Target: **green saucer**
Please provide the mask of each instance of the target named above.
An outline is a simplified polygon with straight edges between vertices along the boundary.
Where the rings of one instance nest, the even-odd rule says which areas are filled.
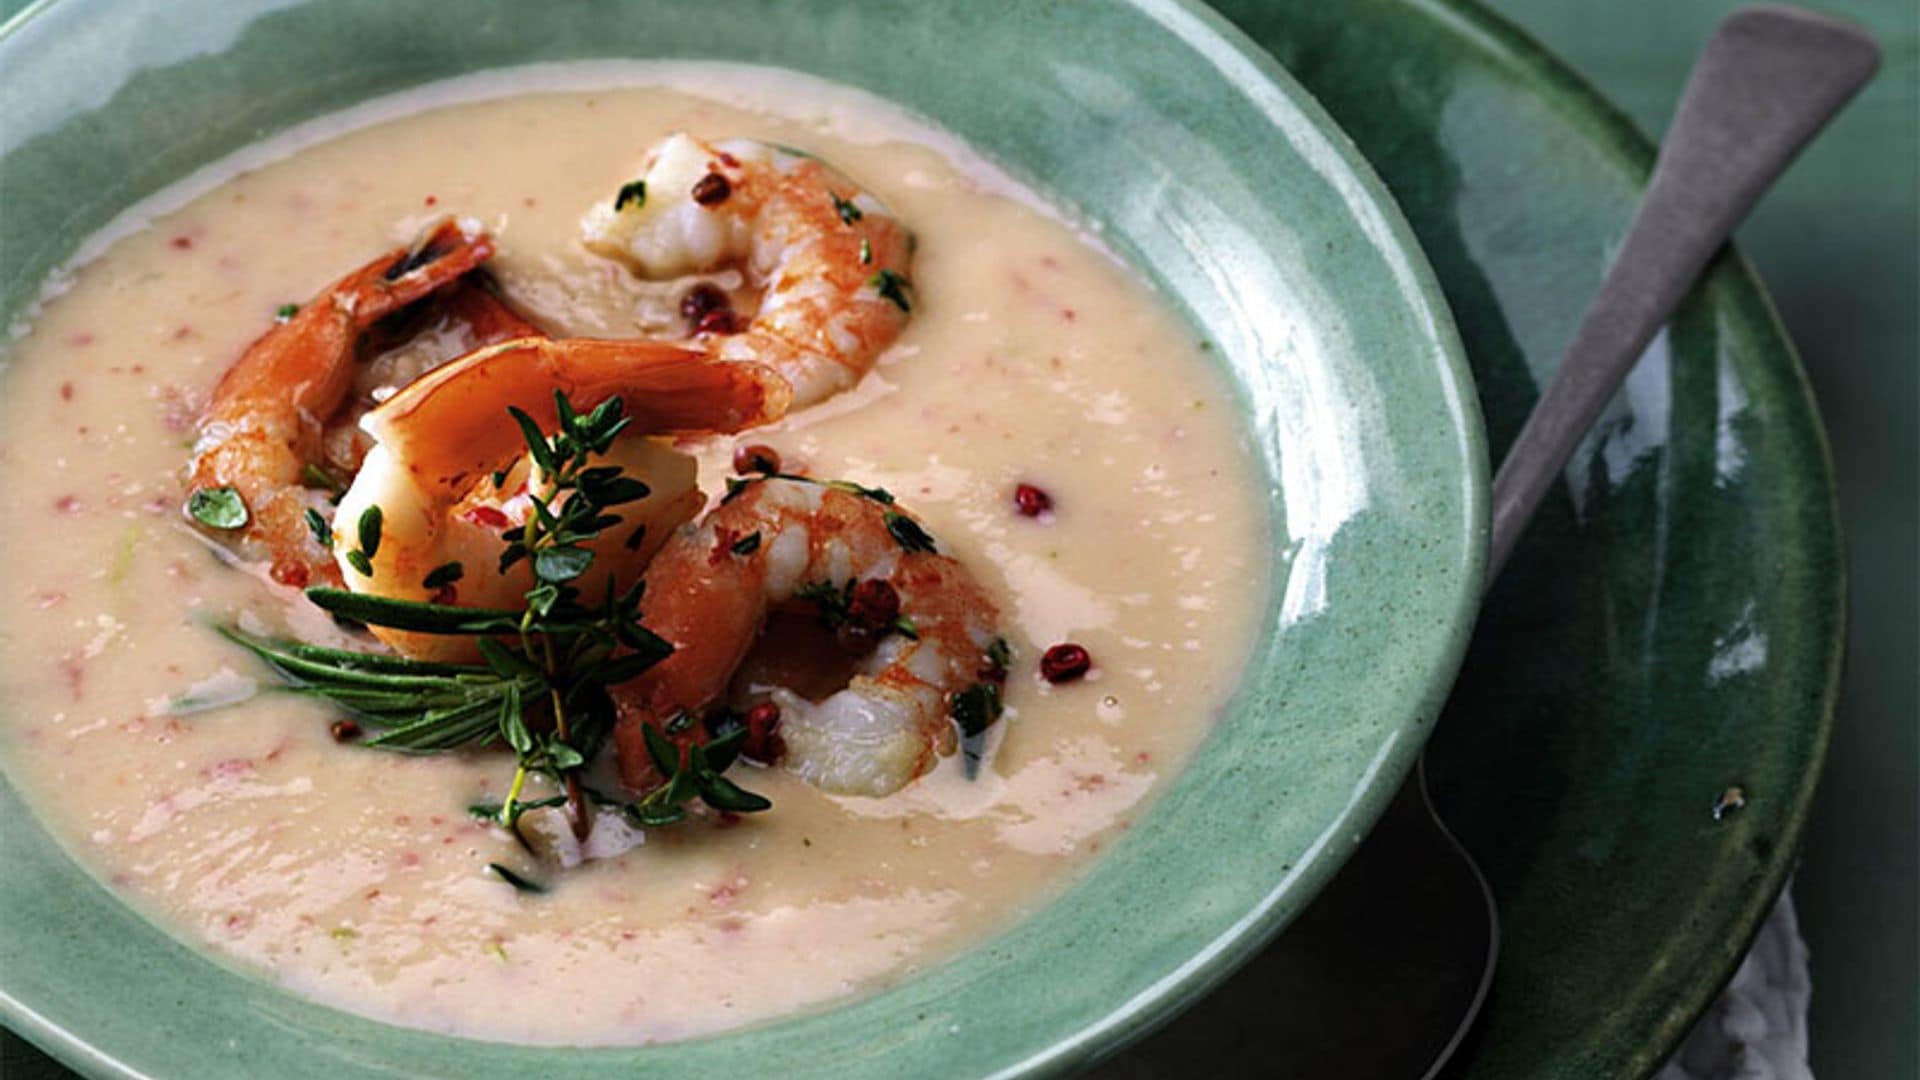
[[[1644,360],[1489,596],[1460,681],[1430,748],[1429,767],[1440,809],[1491,879],[1503,918],[1503,952],[1482,1028],[1463,1056],[1461,1075],[1486,1078],[1641,1077],[1658,1068],[1734,970],[1791,868],[1830,732],[1841,659],[1844,583],[1832,478],[1823,432],[1796,356],[1749,266],[1727,255]],[[1217,6],[1285,64],[1333,114],[1388,183],[1439,274],[1468,349],[1496,461],[1554,368],[1624,229],[1654,155],[1650,142],[1573,74],[1516,30],[1471,3],[1448,0],[1227,0]],[[1234,1010],[1237,998],[1222,994],[1195,1010]]]

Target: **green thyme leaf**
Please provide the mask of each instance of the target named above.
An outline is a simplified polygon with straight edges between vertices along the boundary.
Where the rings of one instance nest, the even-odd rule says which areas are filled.
[[[544,473],[551,474],[558,469],[552,447],[531,416],[517,407],[509,406],[508,412],[520,429],[530,454]]]
[[[988,682],[976,682],[964,690],[954,693],[950,700],[950,714],[964,735],[976,736],[982,733],[1002,715],[1002,705],[998,687]]]
[[[333,543],[333,536],[330,524],[316,509],[310,507],[305,510],[303,515],[304,521],[316,543],[323,548],[331,550]]]
[[[670,777],[680,772],[682,754],[677,747],[656,727],[650,724],[643,724],[642,733],[645,747],[654,766],[663,776]]]
[[[884,515],[885,524],[889,533],[907,552],[935,553],[937,548],[934,540],[916,521],[897,511],[887,511]]]
[[[370,578],[374,576],[374,569],[370,560],[363,550],[355,549],[347,552],[345,557],[350,566],[363,576]]]
[[[585,764],[585,757],[569,744],[556,739],[548,742],[544,748],[546,762],[552,769],[564,771],[580,767]]]
[[[630,204],[639,207],[644,206],[646,197],[646,186],[644,180],[636,180],[625,184],[618,190],[613,208],[616,213],[623,210]]]
[[[334,497],[345,492],[347,485],[322,466],[311,462],[303,466],[301,478],[302,486],[311,489],[325,491]]]
[[[246,526],[250,520],[250,513],[240,493],[232,486],[196,489],[189,497],[186,509],[189,515],[204,526],[223,530],[235,530]]]
[[[574,546],[541,549],[533,555],[535,576],[543,582],[556,583],[570,581],[584,574],[595,558],[591,550]]]
[[[796,598],[814,603],[822,620],[829,628],[836,629],[845,623],[851,602],[851,596],[855,581],[850,577],[843,587],[836,587],[830,581],[822,580],[803,584],[796,592]]]
[[[461,580],[464,575],[463,565],[458,561],[451,561],[434,568],[422,581],[422,587],[429,590],[437,590]]]
[[[772,802],[761,795],[746,790],[715,772],[709,772],[700,776],[697,781],[700,798],[710,806],[718,810],[742,813],[760,812],[771,808]]]
[[[1012,659],[1011,646],[1004,637],[996,637],[986,651],[986,656],[990,663],[996,668],[1003,671],[1010,669]]]
[[[533,881],[498,863],[487,863],[488,868],[519,892],[529,894],[543,894],[548,891],[545,886]]]
[[[300,311],[300,305],[292,303],[288,303],[280,306],[276,311],[276,317],[279,321],[284,322],[293,318]]]
[[[838,215],[844,224],[851,225],[860,220],[865,215],[852,200],[842,198],[837,194],[829,192],[833,205]]]
[[[744,557],[752,554],[760,548],[762,540],[760,531],[755,531],[734,541],[730,546],[730,550],[734,555]]]
[[[909,293],[911,284],[905,276],[891,269],[882,269],[872,276],[868,283],[873,286],[879,295],[895,304],[903,312],[911,312]]]
[[[378,504],[368,506],[361,514],[357,523],[357,536],[360,549],[370,561],[377,553],[382,539],[383,513]]]

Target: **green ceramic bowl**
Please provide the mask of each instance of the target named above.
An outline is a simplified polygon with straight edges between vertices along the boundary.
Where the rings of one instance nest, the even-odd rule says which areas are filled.
[[[723,0],[535,5],[506,0],[61,0],[34,6],[0,33],[0,316],[20,316],[49,272],[118,210],[196,168],[278,129],[386,92],[479,69],[575,58],[713,58],[786,66],[864,87],[926,114],[1090,219],[1185,312],[1235,383],[1272,492],[1273,599],[1246,683],[1192,763],[1116,848],[1052,906],[928,973],[847,1005],[718,1037],[642,1049],[551,1049],[463,1041],[373,1023],[311,1004],[211,961],[143,920],[65,855],[6,783],[0,798],[0,1019],[83,1072],[107,1075],[599,1075],[620,1072],[881,1076],[1055,1071],[1088,1061],[1163,1019],[1222,977],[1302,908],[1364,833],[1417,754],[1461,656],[1481,585],[1486,466],[1475,399],[1446,307],[1406,225],[1353,147],[1273,61],[1205,9],[1183,2],[902,6],[881,0]]]

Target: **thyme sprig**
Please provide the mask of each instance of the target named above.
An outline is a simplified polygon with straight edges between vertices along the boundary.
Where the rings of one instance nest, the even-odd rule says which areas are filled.
[[[504,530],[500,572],[525,561],[533,578],[522,609],[488,609],[397,599],[322,587],[307,589],[308,600],[339,619],[416,633],[475,637],[481,664],[449,664],[274,640],[229,627],[220,632],[273,667],[301,694],[324,698],[377,731],[361,745],[406,753],[435,753],[466,747],[509,746],[516,755],[516,771],[502,804],[487,808],[490,819],[511,828],[526,809],[557,804],[553,799],[523,799],[528,778],[543,774],[561,785],[575,831],[583,836],[591,820],[590,802],[613,802],[581,784],[579,773],[603,748],[617,716],[607,688],[631,680],[671,654],[672,646],[640,623],[643,582],[619,591],[610,579],[599,597],[585,597],[575,583],[595,562],[590,543],[623,520],[614,510],[650,497],[648,486],[615,466],[596,464],[630,423],[617,396],[583,415],[556,391],[557,430],[550,438],[526,412],[510,410],[538,470],[526,524]],[[639,801],[620,805],[634,823],[653,828],[685,819],[685,803],[695,796],[717,809],[744,812],[766,809],[771,803],[720,776],[738,755],[738,742],[722,739],[669,754],[653,744],[673,742],[649,726],[648,750],[666,781]],[[370,556],[379,546],[380,512],[374,506],[358,522],[359,548]],[[460,578],[458,564],[447,564],[429,577],[434,586]]]

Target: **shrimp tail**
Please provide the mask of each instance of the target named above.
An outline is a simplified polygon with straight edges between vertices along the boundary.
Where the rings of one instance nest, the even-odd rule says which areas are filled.
[[[435,225],[409,246],[391,251],[342,277],[254,342],[224,375],[211,394],[188,477],[189,491],[227,487],[238,491],[250,511],[247,538],[263,542],[273,554],[273,577],[294,586],[336,577],[331,564],[318,550],[308,551],[301,484],[304,467],[321,459],[324,425],[342,406],[352,386],[356,348],[363,334],[376,323],[460,279],[495,253],[489,235],[447,219]]]

